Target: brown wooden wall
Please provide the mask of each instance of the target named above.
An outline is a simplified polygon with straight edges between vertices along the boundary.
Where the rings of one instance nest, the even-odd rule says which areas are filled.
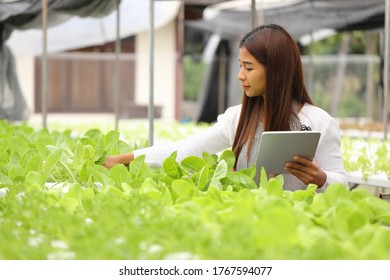
[[[47,111],[54,113],[110,113],[115,111],[115,94],[116,90],[115,69],[115,43],[111,42],[106,44],[98,46],[94,46],[58,54],[48,55],[47,99]],[[125,118],[130,117],[143,118],[148,116],[148,106],[136,105],[134,101],[135,91],[135,71],[134,36],[121,40],[120,73],[120,115]],[[42,58],[38,56],[35,60],[35,112],[42,112]],[[155,110],[155,117],[161,116],[161,108],[157,107]]]
[[[115,88],[115,54],[103,53],[66,53],[62,54],[49,56],[48,61],[47,94],[47,108],[48,112],[114,112]],[[125,104],[134,101],[134,91],[135,85],[134,72],[135,64],[133,55],[123,54],[121,57],[120,69],[121,68],[120,82],[121,94],[120,104]],[[37,112],[41,112],[41,93],[42,89],[41,62],[41,58],[36,58],[35,63],[35,107]]]

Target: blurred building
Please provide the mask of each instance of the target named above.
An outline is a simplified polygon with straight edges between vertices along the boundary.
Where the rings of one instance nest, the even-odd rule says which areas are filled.
[[[47,36],[47,113],[105,113],[114,112],[116,84],[115,57],[117,9],[112,9],[102,16],[105,11],[97,11],[89,16],[73,14],[69,15],[63,10],[53,8],[49,10],[49,26]],[[119,81],[120,101],[120,118],[144,118],[148,117],[149,80],[149,1],[122,0],[119,7],[120,28],[120,76]],[[155,61],[154,65],[155,73],[155,116],[171,120],[180,118],[181,89],[180,60],[181,47],[179,30],[181,25],[182,3],[178,1],[155,2]],[[17,63],[17,75],[30,112],[35,113],[42,113],[42,73],[43,35],[41,26],[37,24],[28,28],[14,28],[9,39],[5,41],[15,55]],[[41,22],[40,0],[36,3],[34,13],[38,19],[35,21]],[[20,10],[19,14],[13,16],[21,16],[33,11]],[[100,6],[107,6],[106,2],[100,0]],[[75,6],[81,2],[73,1]],[[50,24],[50,18],[55,22]]]
[[[334,0],[330,1],[310,0],[257,0],[255,13],[251,12],[251,0],[230,1],[224,0],[193,0],[177,1],[155,0],[155,37],[154,94],[155,116],[170,120],[181,120],[187,115],[197,121],[211,122],[229,106],[237,104],[241,101],[240,90],[236,77],[237,63],[237,45],[239,38],[255,24],[274,22],[285,25],[298,42],[311,41],[325,30],[336,32],[352,30],[383,29],[384,21],[384,0]],[[119,84],[116,79],[115,60],[117,11],[114,6],[117,0],[65,1],[51,1],[49,12],[49,25],[47,43],[48,56],[47,99],[48,112],[75,113],[114,113],[115,101],[120,103],[120,118],[146,118],[149,104],[149,58],[149,1],[120,0],[120,67]],[[12,59],[7,59],[9,72],[17,71],[20,89],[9,102],[0,97],[1,104],[11,104],[20,99],[18,108],[27,107],[32,114],[42,112],[42,90],[43,86],[42,57],[41,0],[3,2],[0,6],[0,27],[1,43],[14,53],[17,67],[12,68]],[[189,82],[195,83],[196,99],[191,107],[186,107],[185,94]],[[196,72],[185,73],[183,57],[191,57],[202,64],[199,68],[191,62]],[[313,57],[303,60],[312,70]],[[12,93],[3,80],[2,92]],[[115,97],[118,87],[120,94],[119,102]],[[376,58],[370,60],[379,63]],[[197,79],[189,81],[195,75]]]

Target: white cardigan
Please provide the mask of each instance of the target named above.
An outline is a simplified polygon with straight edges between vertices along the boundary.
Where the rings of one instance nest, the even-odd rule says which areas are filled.
[[[241,109],[241,105],[230,107],[223,114],[219,115],[216,123],[212,126],[201,133],[179,141],[161,144],[146,148],[139,149],[133,151],[135,157],[145,154],[145,162],[151,166],[161,166],[163,161],[175,151],[177,151],[177,161],[180,162],[185,158],[192,155],[201,157],[202,152],[206,151],[211,155],[232,147],[237,127]],[[314,159],[317,164],[327,175],[327,180],[324,186],[320,190],[324,190],[326,186],[334,182],[340,182],[347,185],[347,182],[340,148],[341,142],[339,134],[338,122],[325,111],[318,107],[306,103],[299,112],[298,117],[302,125],[310,126],[312,130],[321,131],[321,136]],[[304,189],[306,186],[292,186],[288,189]]]

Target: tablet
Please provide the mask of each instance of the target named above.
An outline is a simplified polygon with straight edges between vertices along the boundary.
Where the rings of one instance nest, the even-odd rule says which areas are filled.
[[[262,166],[263,166],[267,174],[280,174],[289,173],[284,168],[285,163],[288,161],[292,161],[293,156],[297,155],[308,159],[313,160],[320,137],[320,132],[316,131],[267,131],[262,133],[256,165],[258,172],[260,171]]]

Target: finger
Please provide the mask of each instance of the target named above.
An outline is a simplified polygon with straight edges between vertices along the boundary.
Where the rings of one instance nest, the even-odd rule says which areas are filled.
[[[306,169],[303,165],[291,163],[287,163],[285,166],[285,170],[286,170],[290,173],[294,175],[305,174],[307,173]]]
[[[305,184],[309,184],[313,179],[313,177],[309,174],[301,170],[297,169],[287,169],[288,172],[299,179],[300,180]]]
[[[311,169],[305,165],[301,163],[293,162],[288,162],[285,164],[285,168],[287,168],[289,170],[298,170],[304,172],[306,172]]]
[[[303,157],[298,156],[294,156],[293,159],[294,162],[302,164],[307,166],[311,164],[313,162]]]
[[[318,167],[315,163],[308,161],[306,162],[308,166],[301,163],[297,163],[289,162],[285,165],[286,170],[295,176],[300,178],[302,180],[310,180],[310,181],[317,176],[318,171]]]

